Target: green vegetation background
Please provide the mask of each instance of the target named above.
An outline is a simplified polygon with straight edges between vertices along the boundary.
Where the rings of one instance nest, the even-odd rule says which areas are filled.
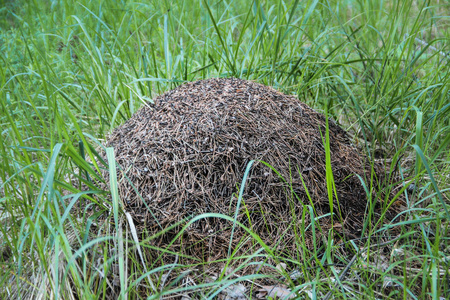
[[[354,294],[377,298],[387,277],[402,288],[388,291],[392,297],[432,298],[449,297],[449,256],[448,227],[449,221],[450,145],[449,43],[450,1],[377,1],[373,0],[285,1],[126,1],[112,0],[48,1],[2,0],[0,10],[0,254],[0,298],[44,296],[66,298],[73,293],[86,298],[104,297],[108,282],[87,258],[87,253],[93,249],[105,254],[104,273],[112,272],[114,261],[130,254],[119,246],[125,244],[116,231],[121,214],[113,204],[116,224],[92,239],[86,237],[93,220],[69,213],[72,207],[80,201],[89,206],[98,198],[108,201],[107,195],[99,191],[81,192],[74,187],[70,175],[89,185],[88,176],[94,177],[99,166],[87,164],[85,157],[95,158],[95,149],[113,128],[124,122],[140,107],[155,96],[184,82],[219,76],[244,78],[270,85],[286,93],[298,95],[299,99],[318,110],[325,111],[343,127],[354,135],[354,143],[363,148],[372,159],[386,158],[398,166],[405,179],[403,192],[407,198],[406,219],[401,224],[401,243],[396,245],[404,254],[389,270],[365,272],[353,287]],[[162,271],[153,270],[151,262],[142,263],[138,252],[128,273],[120,268],[119,285],[120,297],[139,297],[135,285],[148,279],[147,285],[160,284]],[[304,286],[319,298],[331,289],[330,281],[340,272],[317,269],[305,275]],[[213,297],[230,279],[225,278],[221,283],[206,285],[202,296]],[[366,227],[365,237],[388,235],[388,227],[373,228]],[[346,298],[343,284],[333,291],[334,298]],[[418,187],[411,197],[405,190],[412,182]],[[177,292],[176,286],[160,290],[169,295]],[[139,278],[146,272],[154,277]],[[134,251],[141,248],[136,240]],[[319,253],[308,253],[313,259]]]

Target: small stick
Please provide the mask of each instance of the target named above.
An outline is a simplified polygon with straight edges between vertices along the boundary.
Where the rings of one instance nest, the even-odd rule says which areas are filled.
[[[414,40],[423,46],[428,46],[429,49],[439,53],[441,55],[448,59],[449,57],[450,56],[446,53],[443,53],[445,52],[439,50],[435,47],[431,45],[425,41],[420,39],[416,37]],[[409,36],[407,34],[404,35],[404,36],[406,40]]]

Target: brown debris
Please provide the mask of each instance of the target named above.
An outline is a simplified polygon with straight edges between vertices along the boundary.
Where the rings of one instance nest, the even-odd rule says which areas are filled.
[[[278,247],[293,246],[294,233],[287,230],[291,225],[300,226],[302,211],[310,203],[300,178],[300,173],[307,187],[315,208],[317,217],[330,211],[326,182],[324,139],[326,130],[326,118],[292,96],[286,95],[266,86],[254,82],[237,79],[214,78],[185,84],[155,98],[154,103],[145,106],[123,125],[114,130],[106,145],[114,148],[117,161],[123,171],[118,171],[119,192],[126,211],[131,214],[138,228],[153,234],[185,218],[203,213],[218,213],[233,216],[236,208],[238,189],[249,161],[256,160],[248,178],[238,220],[248,226],[268,244],[273,245],[283,233],[285,242]],[[330,120],[329,124],[332,167],[343,223],[335,216],[334,228],[345,228],[345,232],[354,236],[360,229],[367,203],[366,193],[356,175],[370,179],[371,166],[365,156],[351,144],[345,131]],[[222,219],[208,218],[199,221],[189,227],[181,240],[171,246],[174,251],[182,250],[190,255],[203,256],[200,261],[222,258],[227,250],[231,232],[231,223]],[[260,162],[261,160],[271,164],[288,182],[282,183],[278,175]],[[160,238],[158,247],[170,242],[177,232],[173,231],[171,236]],[[233,241],[234,246],[242,236],[243,230],[236,229]],[[124,175],[128,177],[139,192],[139,197]],[[297,201],[290,191],[290,185],[301,200]],[[334,212],[339,213],[336,199],[334,199]],[[382,177],[381,168],[376,167],[377,176]],[[292,216],[294,210],[298,220],[293,221]],[[323,218],[324,226],[329,222],[329,218]],[[309,210],[305,216],[309,221]],[[306,241],[311,247],[311,239]]]

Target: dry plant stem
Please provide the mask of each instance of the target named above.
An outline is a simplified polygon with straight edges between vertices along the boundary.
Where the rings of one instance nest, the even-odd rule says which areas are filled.
[[[448,54],[442,51],[441,51],[435,47],[431,45],[425,41],[416,37],[414,40],[423,46],[427,47],[427,45],[429,49],[435,52],[439,53],[439,54],[447,59],[449,59],[450,58]],[[406,33],[404,37],[407,39],[409,37]]]
[[[326,295],[324,299],[325,300],[329,300],[332,294],[333,290],[334,290],[338,287],[339,283],[343,281],[345,279],[348,272],[359,256],[364,252],[365,252],[371,248],[376,246],[378,247],[382,247],[392,243],[398,240],[399,238],[400,237],[396,237],[395,239],[385,242],[378,244],[374,244],[368,247],[366,247],[356,253],[352,258],[348,264],[344,269],[339,277],[339,281],[336,281],[335,285]]]

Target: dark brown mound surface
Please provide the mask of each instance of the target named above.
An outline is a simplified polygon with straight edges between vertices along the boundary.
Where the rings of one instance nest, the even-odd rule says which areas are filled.
[[[324,116],[301,102],[296,97],[283,94],[271,88],[254,82],[236,79],[218,79],[214,78],[185,84],[155,98],[154,103],[146,105],[112,133],[107,144],[115,149],[116,159],[123,171],[118,173],[120,195],[127,211],[131,213],[139,227],[155,233],[162,229],[155,219],[164,227],[190,216],[208,212],[220,213],[232,216],[236,208],[238,188],[249,160],[257,160],[252,168],[248,179],[238,220],[250,227],[268,244],[272,244],[292,223],[292,211],[300,220],[304,207],[310,203],[300,177],[300,173],[312,199],[317,217],[330,212],[326,181],[324,137],[326,130],[326,120]],[[367,205],[366,194],[357,176],[370,179],[371,167],[366,158],[350,142],[345,131],[329,121],[331,161],[342,220],[334,218],[347,232],[354,233],[358,230]],[[209,218],[197,222],[186,231],[182,248],[192,245],[205,238],[211,254],[217,257],[227,248],[231,230],[229,221]],[[286,179],[287,183],[283,182],[276,173],[259,161],[264,161],[271,165]],[[284,239],[293,239],[294,232],[288,232]],[[291,197],[290,184],[299,199]],[[334,212],[339,213],[336,199],[334,199]],[[141,197],[125,177],[124,173],[138,190]],[[235,235],[237,240],[242,236],[238,231]],[[214,234],[213,245],[210,236]]]

